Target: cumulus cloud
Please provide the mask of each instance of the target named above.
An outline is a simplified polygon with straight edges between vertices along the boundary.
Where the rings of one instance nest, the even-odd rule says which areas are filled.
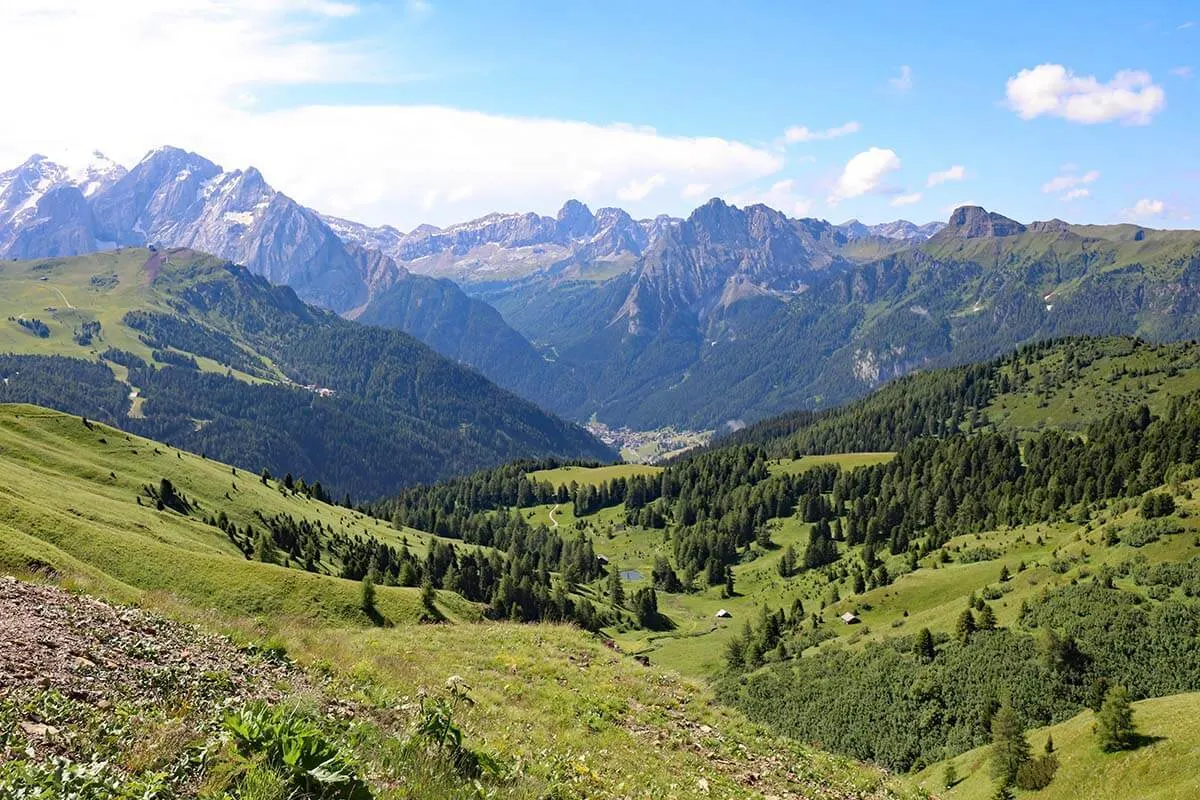
[[[932,187],[946,182],[959,181],[963,180],[966,175],[964,166],[958,165],[954,165],[947,169],[931,173],[927,179],[927,186]]]
[[[882,181],[890,173],[900,168],[902,162],[893,150],[874,147],[859,153],[848,161],[827,200],[830,205],[834,205],[843,200],[878,191],[882,188]]]
[[[913,80],[912,71],[909,65],[902,65],[898,75],[889,79],[889,83],[893,90],[901,93],[905,93],[911,90],[914,84]]]
[[[1088,197],[1090,194],[1089,190],[1085,188],[1076,188],[1068,191],[1060,198],[1067,202]]]
[[[1135,219],[1144,219],[1154,217],[1162,216],[1166,209],[1165,203],[1160,199],[1141,198],[1132,207],[1124,210],[1123,215],[1128,218]]]
[[[806,217],[810,212],[813,205],[812,199],[798,192],[795,180],[790,178],[777,181],[765,189],[753,189],[731,195],[728,199],[732,204],[743,207],[756,204],[763,204],[780,211],[792,217]]]
[[[702,183],[689,183],[681,190],[680,196],[686,199],[695,199],[704,196],[710,188],[708,184]]]
[[[850,121],[842,125],[821,130],[811,130],[804,126],[795,126],[788,128],[784,135],[784,141],[788,144],[832,139],[855,133],[861,130],[860,124],[855,121]]]
[[[894,207],[901,207],[915,204],[922,199],[922,193],[918,192],[907,194],[901,194],[892,199],[890,205]]]
[[[1100,172],[1096,170],[1091,170],[1081,174],[1077,172],[1075,165],[1064,165],[1062,172],[1057,176],[1042,185],[1042,193],[1057,193],[1092,183],[1100,178]],[[1063,199],[1074,199],[1065,197]]]
[[[325,85],[386,84],[422,79],[425,73],[402,61],[405,31],[388,27],[388,41],[340,38],[344,17],[359,15],[357,30],[372,30],[371,18],[384,4],[304,0],[126,0],[115,4],[84,0],[6,0],[0,4],[0,74],[30,76],[5,85],[5,103],[21,110],[22,125],[8,127],[0,139],[0,170],[21,162],[32,153],[98,149],[129,166],[155,146],[171,144],[197,151],[229,169],[257,165],[276,188],[321,211],[373,224],[389,223],[407,229],[421,222],[446,224],[497,210],[554,211],[571,195],[595,206],[627,203],[632,214],[682,213],[690,206],[681,195],[690,186],[705,185],[714,195],[773,177],[785,166],[785,157],[774,149],[716,137],[667,135],[646,127],[500,115],[439,106],[263,103],[257,98],[286,96],[320,97]],[[89,53],[87,80],[81,80],[77,60],[45,58],[46,41],[62,52]]]
[[[1093,76],[1077,76],[1061,64],[1044,64],[1022,71],[1007,80],[1006,94],[1009,107],[1025,120],[1045,115],[1053,116],[1083,124],[1093,124],[1117,121],[1127,124],[1147,125],[1166,105],[1165,90],[1154,84],[1148,72],[1134,70],[1122,70],[1106,83],[1102,83]]]

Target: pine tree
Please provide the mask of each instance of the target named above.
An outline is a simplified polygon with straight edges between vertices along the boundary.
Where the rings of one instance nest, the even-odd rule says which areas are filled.
[[[785,550],[778,563],[778,571],[781,576],[785,578],[789,578],[796,573],[797,555],[794,546],[789,544]]]
[[[985,604],[979,615],[977,626],[979,630],[993,630],[996,626],[996,620],[994,612],[990,605]]]
[[[625,599],[622,580],[618,568],[614,565],[610,565],[610,570],[608,578],[608,591],[610,603],[616,608],[623,607]]]
[[[435,588],[433,582],[427,577],[422,586],[421,599],[422,605],[427,613],[436,616],[441,616],[437,608],[436,603],[437,597]]]
[[[276,547],[269,533],[265,531],[259,531],[254,539],[254,559],[264,563],[277,563],[278,557]]]
[[[735,596],[734,576],[732,570],[732,568],[727,566],[725,570],[725,579],[723,593],[724,598],[731,598]]]
[[[1023,727],[1017,714],[1010,704],[1005,703],[996,713],[992,720],[991,729],[993,742],[991,751],[992,773],[1004,786],[1011,786],[1016,780],[1017,774],[1022,765],[1031,758],[1030,749]]]
[[[1136,728],[1133,722],[1133,714],[1127,690],[1123,686],[1117,685],[1109,689],[1096,720],[1095,730],[1099,745],[1107,753],[1131,748],[1136,739]]]
[[[924,628],[918,633],[916,649],[923,661],[928,662],[933,661],[936,655],[936,650],[932,635],[928,628]]]
[[[943,778],[943,785],[945,789],[949,789],[956,785],[958,781],[957,771],[953,763],[948,763],[944,771]]]
[[[976,630],[975,619],[970,609],[963,611],[958,620],[956,626],[956,639],[961,643],[965,643],[969,641],[970,637]]]
[[[369,614],[376,611],[376,593],[375,582],[370,572],[363,577],[361,584],[361,609]]]

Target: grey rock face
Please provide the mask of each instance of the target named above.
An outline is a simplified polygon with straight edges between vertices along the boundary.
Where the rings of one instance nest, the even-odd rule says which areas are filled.
[[[941,231],[939,235],[969,239],[974,238],[1010,236],[1025,232],[1027,226],[994,212],[989,212],[979,206],[962,206],[953,212],[946,227]]]

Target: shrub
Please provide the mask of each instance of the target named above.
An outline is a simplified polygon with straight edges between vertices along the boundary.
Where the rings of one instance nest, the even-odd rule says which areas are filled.
[[[1030,760],[1022,764],[1018,769],[1016,776],[1016,784],[1019,789],[1030,791],[1036,791],[1044,788],[1050,784],[1059,766],[1058,758],[1052,752],[1047,754]]]

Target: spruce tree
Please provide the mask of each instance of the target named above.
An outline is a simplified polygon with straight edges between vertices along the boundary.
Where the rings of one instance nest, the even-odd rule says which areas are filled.
[[[371,613],[376,610],[376,591],[374,579],[370,573],[363,577],[361,584],[361,607],[364,612]]]
[[[923,661],[928,662],[933,661],[936,655],[935,646],[931,632],[928,628],[924,628],[918,633],[916,649]]]
[[[971,636],[976,630],[975,619],[970,609],[963,611],[958,620],[956,626],[956,638],[959,642],[964,644],[968,642]]]
[[[1129,701],[1128,693],[1123,686],[1117,685],[1109,689],[1096,720],[1095,730],[1099,746],[1107,753],[1131,748],[1136,739],[1136,728],[1133,722],[1133,713]]]
[[[992,773],[1003,785],[1008,786],[1013,784],[1022,765],[1030,759],[1030,747],[1026,739],[1024,730],[1016,711],[1006,702],[996,713],[992,720],[991,729],[993,742],[991,751]]]
[[[608,578],[608,591],[610,603],[616,608],[623,607],[625,598],[622,581],[619,570],[615,565],[610,565],[610,570]]]

